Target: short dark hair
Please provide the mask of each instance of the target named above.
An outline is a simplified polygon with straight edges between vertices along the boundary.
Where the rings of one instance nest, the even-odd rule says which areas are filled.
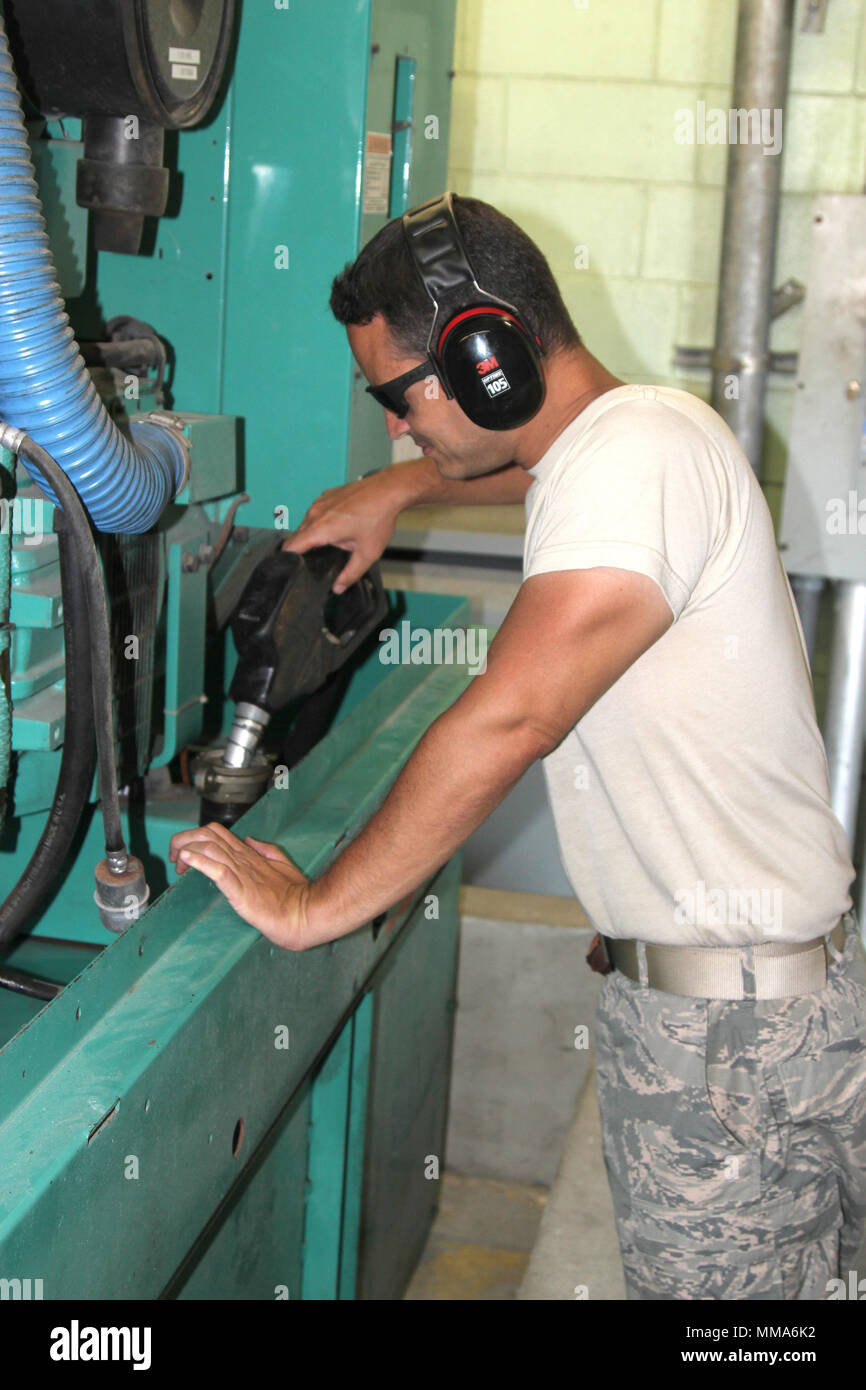
[[[454,214],[479,286],[514,306],[527,328],[538,336],[546,350],[580,346],[581,338],[571,319],[547,261],[542,252],[519,226],[491,205],[477,199],[452,195]],[[341,325],[364,325],[379,312],[385,318],[396,347],[408,355],[425,356],[433,311],[408,250],[399,217],[388,222],[333,281],[329,307]],[[460,291],[454,298],[455,305],[466,299]]]

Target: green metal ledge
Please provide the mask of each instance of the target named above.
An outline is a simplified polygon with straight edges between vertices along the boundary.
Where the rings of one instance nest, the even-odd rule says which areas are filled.
[[[114,941],[0,1051],[0,1276],[43,1278],[45,1298],[157,1298],[167,1289],[213,1214],[226,1200],[262,1141],[348,1021],[366,987],[426,890],[422,889],[383,927],[369,927],[300,955],[278,950],[238,918],[209,880],[191,872],[178,881],[125,935]],[[241,830],[281,844],[304,872],[315,876],[374,813],[421,734],[469,683],[466,667],[395,667],[293,772],[289,790],[273,790],[244,817]],[[291,1046],[277,1049],[274,1036],[288,1028]],[[453,624],[467,621],[463,606],[448,615]]]

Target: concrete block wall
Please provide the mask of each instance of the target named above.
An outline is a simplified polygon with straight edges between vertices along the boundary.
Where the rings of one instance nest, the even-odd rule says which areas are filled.
[[[677,110],[731,106],[737,0],[458,0],[449,184],[455,191],[490,201],[524,227],[546,253],[589,350],[625,380],[673,384],[708,398],[709,374],[677,372],[673,364],[676,345],[709,346],[713,341],[727,146],[676,143]],[[861,193],[866,181],[866,0],[829,0],[824,33],[799,32],[806,0],[797,0],[790,89],[780,155],[783,191],[775,281],[807,280],[813,196],[820,192]],[[778,522],[794,379],[774,377],[768,394],[764,487],[770,507]],[[772,349],[797,350],[803,311],[798,306],[774,323]]]

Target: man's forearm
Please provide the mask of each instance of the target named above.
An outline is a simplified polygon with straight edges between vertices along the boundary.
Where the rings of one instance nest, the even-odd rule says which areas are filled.
[[[430,727],[412,754],[378,812],[324,874],[308,886],[303,946],[314,946],[349,933],[395,903],[427,880],[488,816],[543,751],[535,731],[491,720],[475,709],[467,715],[457,702]]]
[[[391,465],[389,471],[400,472],[401,482],[405,488],[406,507],[430,505],[448,506],[455,505],[498,505],[523,502],[532,479],[525,469],[515,464],[475,478],[463,480],[443,477],[430,457],[422,457]]]

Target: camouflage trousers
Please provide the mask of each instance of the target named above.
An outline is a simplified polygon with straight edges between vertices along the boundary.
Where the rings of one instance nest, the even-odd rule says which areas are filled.
[[[596,1026],[596,1086],[602,1121],[603,1145],[629,1299],[817,1300],[827,1298],[829,1279],[845,1278],[866,1233],[866,962],[854,912],[850,912],[843,955],[832,946],[827,985],[816,993],[775,1000],[716,1001],[679,996],[640,986],[616,970],[604,977]]]

